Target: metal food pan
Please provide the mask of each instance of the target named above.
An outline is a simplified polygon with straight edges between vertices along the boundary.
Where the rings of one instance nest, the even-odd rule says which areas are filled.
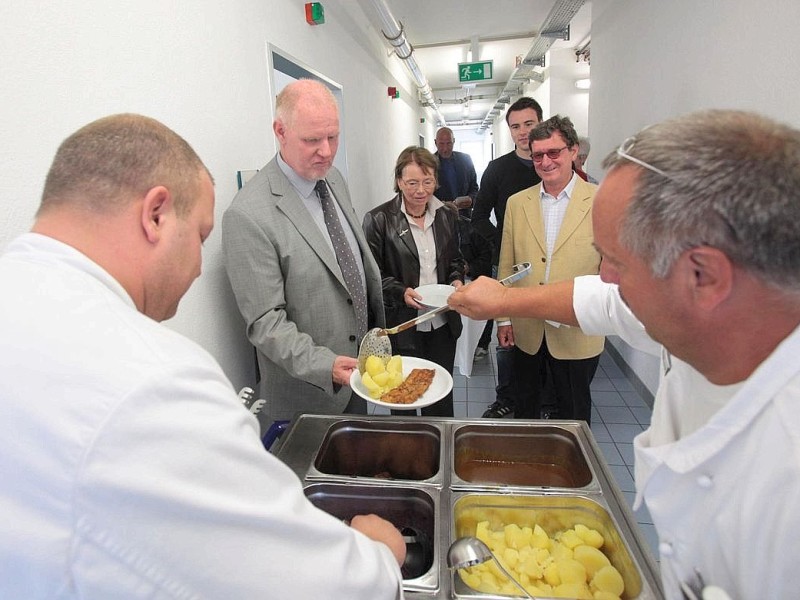
[[[359,514],[375,514],[389,521],[397,527],[404,536],[407,546],[407,558],[401,569],[404,580],[404,589],[410,591],[435,591],[439,585],[440,552],[439,492],[432,488],[392,487],[381,487],[370,485],[327,483],[311,483],[305,487],[305,494],[314,505],[337,518],[348,521]]]
[[[331,426],[323,439],[313,467],[322,474],[388,480],[430,481],[440,472],[441,452],[441,431],[433,425],[422,422],[373,422],[357,420],[343,420]]]
[[[431,421],[415,418],[351,416],[299,415],[286,433],[276,456],[288,465],[302,480],[351,481],[388,486],[413,483],[441,487],[444,481],[445,439],[445,424],[440,421]]]
[[[451,494],[452,536],[451,543],[457,538],[475,535],[477,524],[482,521],[489,521],[489,529],[494,531],[501,530],[506,525],[515,524],[521,527],[533,527],[537,524],[545,530],[550,537],[581,524],[600,532],[605,541],[601,549],[623,578],[625,589],[623,600],[639,600],[659,598],[654,590],[650,580],[643,576],[643,564],[639,564],[639,555],[631,550],[602,496],[588,496],[560,494],[536,495],[508,495],[478,494],[465,492]],[[480,592],[466,585],[458,573],[453,573],[453,597],[466,599],[501,598],[505,597]]]
[[[584,525],[605,524],[616,547],[625,548],[634,565],[633,572],[627,571],[626,600],[657,600],[662,598],[657,568],[636,525],[634,518],[585,422],[556,420],[507,422],[494,420],[423,417],[300,414],[296,416],[280,441],[275,455],[290,467],[300,479],[312,502],[340,518],[346,519],[355,514],[374,512],[403,527],[405,536],[424,557],[423,570],[428,565],[427,538],[433,518],[432,556],[430,569],[421,575],[404,579],[405,598],[428,600],[435,598],[509,598],[483,594],[466,586],[459,576],[451,574],[444,558],[451,543],[464,533],[455,531],[455,509],[463,520],[462,509],[480,507],[496,510],[520,509],[526,514],[555,507],[560,510],[558,524],[568,526],[565,515],[579,515]],[[461,455],[456,473],[456,440],[460,450],[499,452],[515,460],[536,455],[537,448],[550,447],[549,454],[578,472],[574,485],[586,482],[586,468],[591,474],[591,482],[584,487],[526,486],[503,483],[475,483],[462,478]],[[420,480],[375,478],[374,473],[344,474],[344,465],[380,463],[371,453],[383,443],[374,439],[397,436],[401,439],[438,443],[438,470],[433,477]],[[358,445],[358,459],[325,455],[346,452]],[[417,458],[432,453],[413,448],[409,455]],[[422,461],[429,475],[432,461],[427,458]],[[636,596],[636,572],[640,580],[640,591]],[[463,498],[479,498],[465,503],[455,504]],[[409,446],[403,445],[398,454],[406,454]]]
[[[453,429],[451,474],[452,484],[457,487],[491,487],[496,486],[552,488],[587,491],[596,491],[600,489],[578,434],[579,430],[571,430],[563,426],[525,423],[508,425],[492,423],[463,425]]]

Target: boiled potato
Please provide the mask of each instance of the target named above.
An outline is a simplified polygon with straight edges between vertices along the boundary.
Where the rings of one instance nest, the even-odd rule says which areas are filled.
[[[573,557],[585,567],[587,576],[591,580],[597,571],[606,566],[610,565],[610,561],[603,552],[596,548],[585,544],[576,547],[573,552]]]
[[[519,562],[516,570],[523,576],[535,580],[542,579],[543,575],[543,570],[541,564],[537,561],[535,556],[529,555]]]
[[[372,378],[375,383],[383,388],[386,387],[390,377],[390,373],[383,371],[375,374],[372,374]]]
[[[382,387],[375,383],[368,372],[363,374],[361,379],[363,384],[367,390],[370,397],[376,399],[380,397],[382,393]]]
[[[567,559],[554,563],[558,565],[559,576],[562,583],[579,583],[584,584],[587,580],[587,572],[583,564],[574,559]]]
[[[549,536],[543,527],[529,519],[520,519],[521,525],[514,523],[504,524],[492,515],[477,511],[468,517],[475,527],[475,536],[488,545],[496,559],[460,571],[463,581],[472,588],[485,593],[505,595],[517,595],[517,590],[498,566],[502,565],[531,595],[596,600],[619,600],[624,590],[624,582],[621,575],[600,548],[604,543],[603,536],[595,530],[581,524]]]
[[[365,362],[365,371],[361,376],[361,380],[368,393],[371,398],[378,399],[389,391],[397,387],[403,382],[402,365],[402,358],[398,355],[393,356],[387,360],[375,355],[369,355]]]
[[[530,545],[530,542],[532,531],[530,527],[521,528],[515,524],[505,525],[504,532],[506,545],[511,548],[519,549]]]
[[[568,548],[572,549],[584,543],[583,539],[578,535],[574,529],[570,529],[562,533],[559,541]]]
[[[576,524],[574,529],[577,534],[583,541],[583,543],[596,548],[601,548],[604,543],[604,538],[598,531],[589,528],[582,524]]]
[[[368,374],[373,378],[378,374],[382,373],[386,370],[384,362],[380,357],[373,355],[369,355],[365,362],[365,369]]]
[[[573,559],[573,550],[559,541],[553,540],[551,544],[550,552],[554,560],[558,561],[566,559]]]
[[[598,570],[592,579],[590,585],[593,590],[607,592],[620,596],[624,590],[624,582],[622,577],[618,570],[613,565],[608,565]]]
[[[531,543],[532,546],[536,548],[549,548],[551,543],[549,537],[542,527],[536,524],[533,529]]]
[[[549,597],[553,597],[553,587],[543,581],[541,581],[536,584],[535,589],[536,587],[537,591],[534,595]]]
[[[472,572],[468,569],[459,569],[459,574],[464,582],[469,586],[473,588],[477,588],[481,583],[481,579],[480,575],[476,572]]]
[[[593,592],[593,600],[622,600],[618,595],[612,594],[608,592],[598,591]]]
[[[395,372],[389,371],[389,379],[387,383],[387,386],[389,390],[393,389],[399,386],[403,381],[403,376],[402,371]]]
[[[511,571],[516,570],[519,563],[519,552],[514,548],[506,548],[503,554],[504,561],[504,565],[510,568]]]
[[[402,360],[400,355],[393,355],[389,360],[386,366],[386,370],[391,373],[398,373],[402,374]]]
[[[554,587],[560,585],[561,581],[558,567],[558,563],[554,562],[546,567],[544,571],[543,576],[545,582]]]
[[[481,521],[477,523],[475,536],[481,541],[488,544],[490,537],[489,521]]]
[[[489,592],[497,589],[499,585],[496,576],[492,573],[487,571],[481,572],[481,582],[478,588],[479,591]]]
[[[582,600],[592,600],[592,594],[585,583],[569,582],[571,583],[563,583],[553,588],[553,595],[558,598],[566,598]]]

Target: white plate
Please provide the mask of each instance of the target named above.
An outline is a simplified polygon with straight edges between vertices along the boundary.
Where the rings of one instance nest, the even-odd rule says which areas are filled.
[[[431,284],[418,287],[414,290],[423,297],[417,301],[424,306],[432,309],[441,307],[447,304],[447,299],[455,290],[454,286],[441,284]]]
[[[398,404],[385,402],[370,397],[368,391],[361,381],[361,372],[357,369],[351,373],[350,384],[351,388],[360,396],[369,402],[386,408],[398,410],[412,410],[429,406],[444,398],[453,388],[453,379],[446,369],[433,362],[419,358],[402,356],[404,378],[408,377],[411,371],[416,368],[435,370],[434,378],[430,386],[416,402],[409,404]]]

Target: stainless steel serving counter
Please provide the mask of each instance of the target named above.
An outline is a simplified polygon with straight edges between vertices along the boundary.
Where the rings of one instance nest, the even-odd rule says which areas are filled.
[[[446,564],[447,550],[455,539],[473,534],[474,514],[502,520],[509,515],[526,522],[549,521],[553,528],[568,528],[579,522],[600,531],[606,540],[603,549],[625,581],[624,600],[650,600],[663,598],[655,565],[632,515],[585,421],[540,421],[438,418],[299,415],[271,450],[298,475],[311,502],[342,520],[373,511],[398,526],[407,541],[408,555],[403,571],[406,598],[453,598],[466,599],[509,598],[480,592],[466,585],[458,574],[451,573]]]

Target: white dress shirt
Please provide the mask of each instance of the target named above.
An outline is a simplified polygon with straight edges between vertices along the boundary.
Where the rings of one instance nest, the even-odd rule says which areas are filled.
[[[544,282],[549,281],[549,278],[552,256],[561,226],[567,210],[571,196],[577,180],[577,174],[573,173],[572,177],[563,190],[555,197],[545,191],[543,183],[540,187],[540,203],[545,233],[546,245],[546,262]]]
[[[437,252],[433,228],[433,223],[436,210],[440,208],[444,209],[443,203],[433,196],[427,202],[423,227],[419,226],[406,210],[405,203],[401,200],[401,211],[405,214],[409,224],[409,228],[415,243],[419,257],[420,267],[419,286],[434,284],[438,284],[437,265]],[[439,315],[430,320],[416,325],[417,331],[431,331],[444,325],[446,321],[445,316]],[[423,315],[431,309],[418,310],[418,315]]]

